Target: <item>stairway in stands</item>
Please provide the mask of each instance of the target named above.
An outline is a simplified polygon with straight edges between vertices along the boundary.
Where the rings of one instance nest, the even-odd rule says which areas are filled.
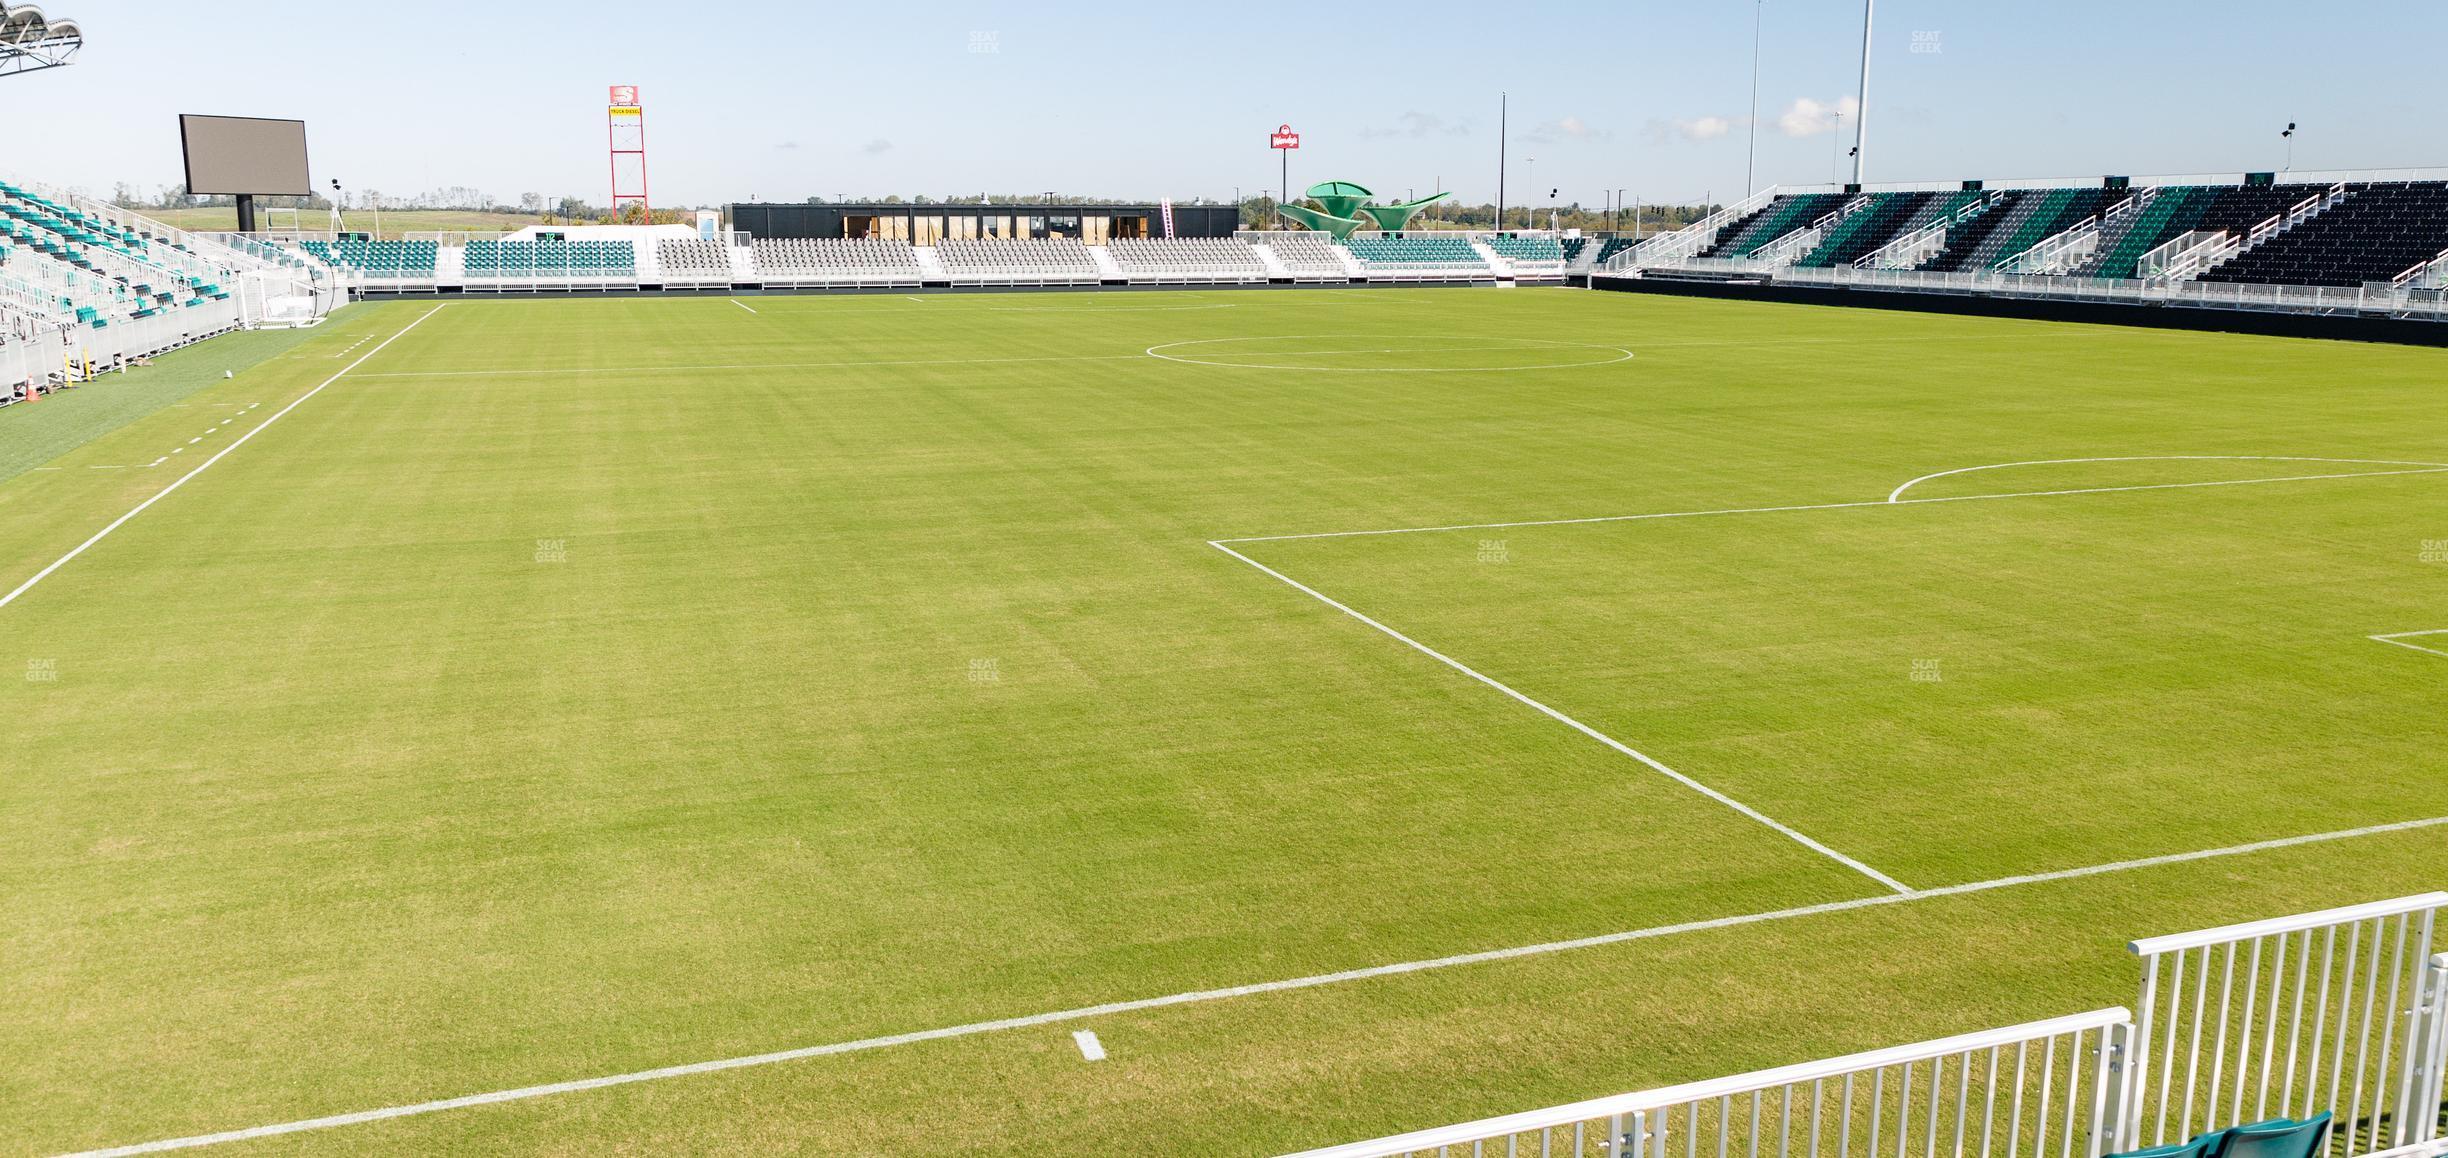
[[[1749,256],[1769,244],[1799,229],[1806,228],[1821,218],[1841,208],[1849,198],[1843,193],[1814,193],[1779,197],[1749,217],[1731,224],[1719,234],[1718,240],[1697,256],[1704,258],[1737,258]]]
[[[1941,196],[1933,192],[1892,192],[1872,194],[1869,205],[1833,224],[1810,252],[1794,263],[1802,267],[1824,267],[1850,264],[1893,239]]]

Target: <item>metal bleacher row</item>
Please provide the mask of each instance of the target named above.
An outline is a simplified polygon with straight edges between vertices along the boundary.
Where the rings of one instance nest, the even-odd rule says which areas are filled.
[[[304,284],[305,315],[315,315],[312,272],[266,256],[248,253],[73,194],[27,183],[0,181],[0,406],[25,401],[160,352],[250,324],[291,324],[266,309],[275,296],[290,303],[292,277]],[[253,286],[248,301],[238,297],[242,283]]]
[[[1229,238],[1117,238],[1095,247],[1073,239],[947,239],[929,247],[882,239],[662,238],[594,240],[469,239],[457,247],[432,240],[295,239],[295,252],[346,274],[365,292],[421,292],[461,285],[480,290],[758,287],[785,288],[916,287],[933,284],[1000,286],[1131,284],[1261,284],[1273,281],[1305,282],[1562,280],[1568,259],[1615,252],[1611,241],[1603,249],[1542,234],[1391,233],[1358,235],[1344,242],[1309,231],[1246,232]]]
[[[1610,240],[1598,258],[1604,272],[1676,277],[1777,277],[1806,282],[1832,280],[1810,271],[1842,272],[1847,285],[1912,280],[1905,275],[2093,279],[2101,282],[2353,289],[2368,296],[2448,288],[2448,182],[2432,179],[2326,181],[2303,175],[2286,181],[2187,182],[2139,186],[2120,181],[1984,189],[1976,182],[1959,189],[1770,190],[1683,231],[1640,244]]]

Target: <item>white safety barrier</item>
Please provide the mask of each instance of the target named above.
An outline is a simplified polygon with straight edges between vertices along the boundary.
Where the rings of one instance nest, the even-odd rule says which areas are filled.
[[[2441,1121],[2448,1094],[2448,954],[2431,955],[2433,931],[2448,892],[2434,893],[2133,942],[2144,968],[2139,1017],[2120,1007],[1718,1079],[1660,1088],[1304,1152],[1293,1158],[1404,1158],[1415,1155],[1527,1158],[2022,1158],[2095,1158],[2270,1118],[2336,1115],[2326,1158],[2434,1158],[2448,1154]]]
[[[2337,1115],[2331,1153],[2347,1158],[2429,1141],[2436,1135],[2441,1105],[2441,987],[2448,963],[2432,959],[2434,923],[2448,893],[2436,893],[2133,942],[2144,968],[2133,1082],[2140,1095],[2129,1103],[2128,1137],[2139,1147],[2182,1141],[2195,1134],[2275,1117],[2300,1117],[2327,1110]]]
[[[1809,1158],[1820,1156],[1879,1158],[2098,1158],[2114,1121],[2115,1076],[2102,1059],[2115,1056],[2131,1023],[2127,1009],[2111,1009],[1608,1098],[1307,1152],[1298,1158],[1397,1158],[1410,1155],[1604,1156],[1608,1158]]]

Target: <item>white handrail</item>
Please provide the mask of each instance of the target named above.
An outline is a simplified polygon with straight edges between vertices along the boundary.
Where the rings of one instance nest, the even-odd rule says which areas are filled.
[[[2418,263],[2392,278],[2392,286],[2403,287],[2419,280],[2440,280],[2436,278],[2425,278],[2427,273],[2448,271],[2448,249],[2443,249],[2440,253],[2431,258]]]
[[[1772,186],[1729,205],[1679,230],[1646,238],[1602,263],[1599,268],[1607,270],[1630,269],[1685,257],[1706,249],[1726,226],[1767,206],[1780,194],[1781,186]]]
[[[1939,220],[1900,236],[1852,263],[1856,267],[1867,269],[1900,269],[1915,266],[1944,248],[1945,238],[1954,228],[1986,212],[1996,204],[2000,197],[1991,192],[1982,191],[1979,196],[1948,212]]]
[[[2448,891],[2435,891],[2404,897],[2183,933],[2139,939],[2129,943],[2128,949],[2136,956],[2149,956],[2206,946],[2448,907]]]
[[[2096,1011],[1714,1079],[1680,1084],[1303,1152],[1291,1158],[1388,1158],[1605,1120],[1611,1122],[1641,1114],[1819,1082],[2069,1036],[2122,1030],[2132,1022],[2129,1009],[2114,1007]],[[1622,1153],[1611,1144],[1602,1153]],[[2079,1091],[2068,1089],[2064,1096],[2073,1098]]]

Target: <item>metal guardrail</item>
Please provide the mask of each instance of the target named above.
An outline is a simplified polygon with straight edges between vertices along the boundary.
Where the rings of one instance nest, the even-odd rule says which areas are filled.
[[[1306,1152],[1296,1158],[1404,1158],[1411,1155],[1478,1154],[1675,1158],[1677,1154],[1818,1155],[1834,1152],[1914,1158],[1954,1158],[1991,1153],[2039,1158],[2098,1158],[2113,1122],[2111,1067],[2103,1061],[2131,1024],[2128,1009],[2108,1009],[1727,1077],[1660,1088]]]
[[[2357,287],[2286,286],[2192,281],[2130,280],[1975,272],[1940,273],[1923,271],[1865,270],[1852,267],[1794,268],[1772,272],[1778,283],[1832,285],[1859,289],[2213,308],[2330,315],[2359,314],[2426,320],[2448,320],[2448,301],[2433,293],[2375,283]]]
[[[2119,1007],[1714,1079],[1628,1093],[1303,1152],[1292,1158],[1407,1158],[1411,1155],[1604,1158],[1852,1158],[2094,1158],[2267,1118],[2332,1111],[2337,1117],[2327,1158],[2428,1158],[2448,1151],[2439,1128],[2448,1085],[2448,954],[2431,956],[2432,934],[2448,892],[2433,893],[2137,941],[2129,947],[2144,962],[2139,1017]]]
[[[1629,269],[1692,256],[1706,249],[1727,226],[1765,207],[1784,191],[1782,187],[1772,186],[1726,206],[1679,230],[1654,235],[1599,265],[1598,271]]]
[[[2421,1025],[2429,991],[2434,925],[2448,892],[2434,893],[2132,942],[2144,969],[2132,1080],[2141,1096],[2130,1101],[2126,1136],[2136,1145],[2159,1145],[2229,1126],[2332,1109],[2338,1117],[2333,1152],[2350,1157],[2431,1139],[2441,1109],[2437,1027]],[[2425,1070],[2431,1072],[2427,1092],[2416,1089]]]

